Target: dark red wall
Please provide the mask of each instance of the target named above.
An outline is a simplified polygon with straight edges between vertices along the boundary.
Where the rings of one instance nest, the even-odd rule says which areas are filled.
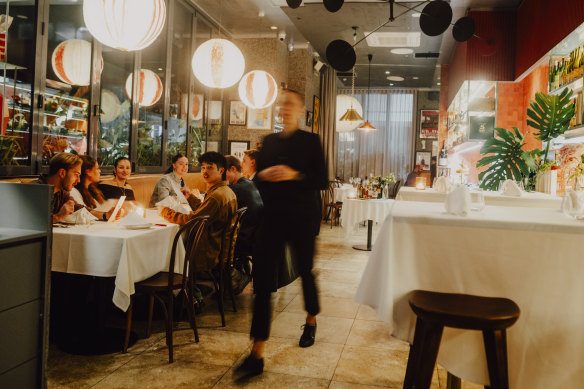
[[[515,79],[520,76],[569,34],[584,22],[584,0],[524,0],[517,13],[517,48],[515,70]]]

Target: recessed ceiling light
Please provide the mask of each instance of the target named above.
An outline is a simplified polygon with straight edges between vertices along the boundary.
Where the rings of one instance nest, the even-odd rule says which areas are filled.
[[[343,78],[343,81],[347,81],[347,78]]]
[[[418,80],[419,78],[420,77],[415,76],[411,78],[415,79],[413,80]]]
[[[272,30],[276,30],[279,28],[276,26],[271,26],[270,29]]]
[[[421,15],[421,13],[417,12],[416,12],[411,15],[411,16],[415,18],[419,18]]]
[[[163,71],[163,68],[158,68],[158,71]]]
[[[385,71],[385,74],[390,74],[390,71]]]
[[[399,82],[404,80],[404,77],[398,76],[388,76],[387,79],[391,81],[395,81]]]
[[[394,84],[392,83],[390,83],[390,86],[394,86]]]
[[[442,84],[439,82],[436,84],[439,86]]]
[[[258,15],[259,17],[263,17],[265,16],[265,12],[263,10],[259,10]]]
[[[390,52],[394,54],[405,55],[410,54],[414,52],[413,49],[407,48],[395,48],[390,50]]]

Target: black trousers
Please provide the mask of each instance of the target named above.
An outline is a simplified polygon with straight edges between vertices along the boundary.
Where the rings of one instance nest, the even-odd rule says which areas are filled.
[[[278,268],[284,263],[284,254],[286,245],[290,248],[294,264],[298,273],[302,280],[305,308],[308,314],[315,316],[320,312],[316,283],[312,271],[315,247],[315,235],[312,230],[298,226],[293,226],[280,219],[277,226],[275,223],[266,223],[264,228],[259,231],[256,247],[252,272],[253,274],[255,298],[254,302],[252,323],[250,335],[256,340],[267,340],[269,336],[272,310],[271,303],[271,293],[277,289]]]

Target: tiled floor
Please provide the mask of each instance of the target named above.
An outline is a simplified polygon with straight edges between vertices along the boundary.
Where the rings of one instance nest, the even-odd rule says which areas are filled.
[[[280,290],[274,297],[274,309],[271,337],[266,347],[264,374],[249,381],[245,386],[251,388],[327,388],[331,389],[402,388],[409,348],[408,344],[390,336],[387,324],[377,320],[376,314],[371,308],[354,303],[353,298],[369,254],[351,249],[352,244],[364,243],[367,231],[363,227],[357,235],[347,239],[342,228],[323,226],[319,239],[315,267],[322,309],[318,319],[317,341],[314,346],[303,350],[297,345],[305,315],[299,280]],[[53,345],[49,351],[48,388],[226,388],[238,386],[232,379],[232,370],[249,352],[251,343],[248,336],[251,320],[252,291],[249,286],[237,299],[238,313],[230,312],[230,304],[226,304],[226,327],[220,327],[220,318],[211,299],[203,314],[197,317],[201,341],[195,344],[193,334],[186,323],[181,322],[174,336],[175,350],[175,363],[168,364],[168,353],[163,332],[157,332],[148,339],[141,339],[125,354],[118,353],[100,356],[81,356],[66,354]],[[432,388],[446,388],[446,372],[439,368],[433,379]],[[481,387],[464,382],[464,389]]]

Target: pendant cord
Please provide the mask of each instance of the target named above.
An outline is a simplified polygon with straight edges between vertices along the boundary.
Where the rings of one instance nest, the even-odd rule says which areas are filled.
[[[370,85],[370,72],[371,68],[372,54],[368,54],[369,63],[368,76],[368,85],[367,104],[367,121],[369,117],[369,111]]]

